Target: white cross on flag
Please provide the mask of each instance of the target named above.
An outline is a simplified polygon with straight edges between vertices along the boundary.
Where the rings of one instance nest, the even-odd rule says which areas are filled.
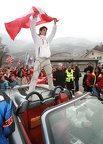
[[[8,57],[5,62],[8,63],[13,63],[13,60],[11,56],[8,56]]]

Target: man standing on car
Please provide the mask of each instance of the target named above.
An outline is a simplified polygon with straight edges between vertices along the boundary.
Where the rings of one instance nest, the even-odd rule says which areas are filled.
[[[39,29],[39,36],[36,32],[36,27],[37,17],[39,12],[35,12],[33,17],[31,21],[30,27],[31,33],[35,46],[36,58],[34,66],[34,71],[29,87],[29,91],[27,92],[30,92],[34,90],[35,90],[35,88],[39,74],[41,71],[43,67],[47,75],[48,79],[49,89],[52,90],[54,89],[53,82],[52,73],[52,69],[50,61],[51,52],[50,51],[50,44],[55,35],[57,27],[56,24],[56,19],[54,20],[54,24],[53,29],[50,35],[46,38],[47,31],[47,27],[43,26]]]

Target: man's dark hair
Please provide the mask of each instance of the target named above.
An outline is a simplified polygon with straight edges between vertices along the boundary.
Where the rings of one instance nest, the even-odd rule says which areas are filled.
[[[14,75],[15,74],[10,74],[9,78],[13,77]]]
[[[43,27],[40,27],[39,32],[43,30],[45,28],[47,30],[49,29],[45,26],[41,26]]]

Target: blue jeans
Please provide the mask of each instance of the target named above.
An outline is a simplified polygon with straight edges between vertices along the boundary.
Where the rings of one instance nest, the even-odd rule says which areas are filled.
[[[79,91],[79,80],[75,80],[75,91]]]
[[[94,95],[99,96],[100,96],[100,90],[96,88],[96,87],[95,85],[92,89]]]

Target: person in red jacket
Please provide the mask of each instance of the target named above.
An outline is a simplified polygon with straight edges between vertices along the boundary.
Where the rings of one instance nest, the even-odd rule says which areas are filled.
[[[86,82],[90,92],[92,92],[94,95],[99,96],[100,96],[100,90],[94,85],[98,84],[96,83],[100,81],[99,79],[101,79],[101,71],[99,67],[97,67],[93,70],[95,71],[91,73],[87,78]]]
[[[89,72],[91,73],[87,76],[86,80],[87,88],[87,92],[92,92],[92,89],[94,86],[96,78],[94,72],[92,71]]]
[[[100,77],[98,77],[98,80],[96,84],[95,83],[96,88],[100,90],[103,89],[103,72],[102,72]]]
[[[95,85],[99,85],[97,84],[101,81],[102,77],[101,71],[100,67],[96,67],[94,71],[96,79],[95,84],[93,89],[95,94],[98,96],[100,96],[100,92],[101,92],[100,88]]]
[[[103,73],[102,76],[100,80],[96,83],[96,87],[99,89],[103,89]]]

